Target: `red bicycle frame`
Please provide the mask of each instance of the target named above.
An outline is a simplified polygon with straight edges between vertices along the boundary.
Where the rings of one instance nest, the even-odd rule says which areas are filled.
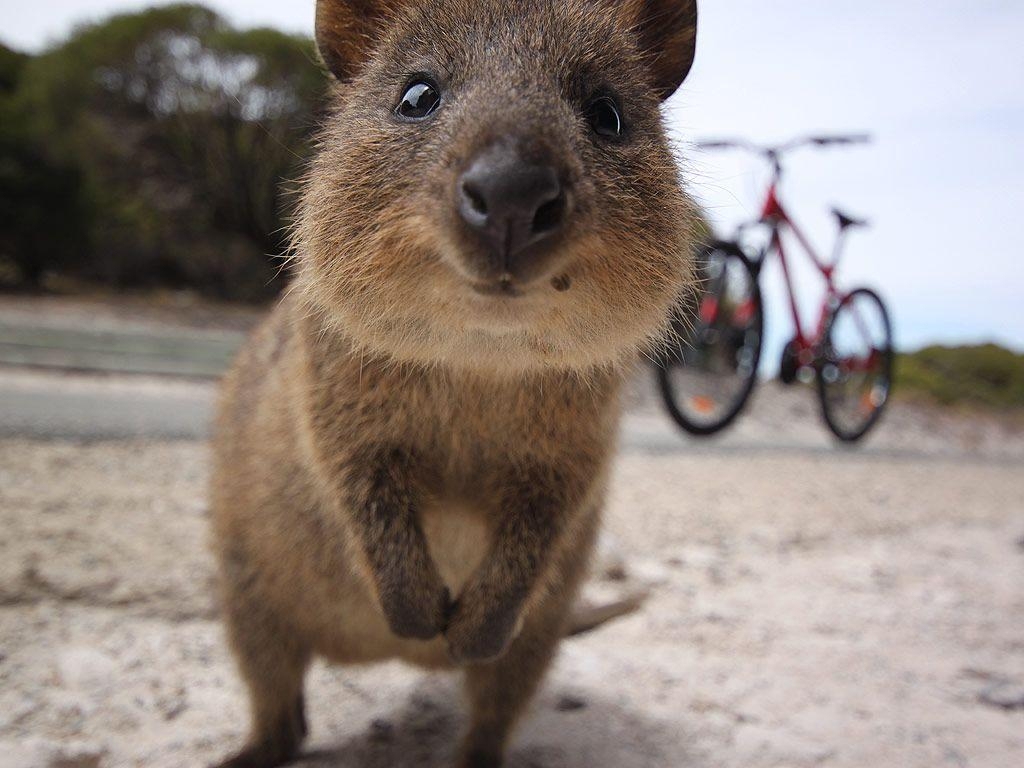
[[[847,228],[858,222],[836,211],[839,221],[839,230],[831,260],[827,262],[821,258],[800,229],[790,217],[778,198],[778,187],[782,173],[781,156],[789,151],[804,146],[820,146],[859,144],[869,142],[869,137],[862,135],[845,136],[813,136],[797,139],[778,146],[761,146],[742,140],[717,140],[697,142],[697,146],[707,149],[742,148],[762,156],[772,164],[773,174],[758,222],[770,226],[771,238],[756,262],[761,265],[773,249],[778,252],[794,324],[797,359],[801,365],[811,365],[815,359],[816,347],[821,341],[830,312],[844,300],[846,295],[837,290],[833,278],[841,253],[842,245]],[[826,291],[822,303],[816,330],[813,336],[809,335],[800,318],[790,267],[782,237],[782,228],[789,228],[825,281]],[[869,336],[861,318],[856,317],[859,330]]]
[[[827,262],[821,258],[804,234],[788,214],[779,199],[777,191],[780,173],[777,166],[774,178],[770,183],[760,217],[760,222],[772,228],[770,240],[761,258],[761,263],[773,250],[778,253],[794,326],[797,358],[801,365],[809,365],[814,361],[816,347],[822,337],[830,310],[843,300],[844,296],[836,287],[833,276],[840,257],[845,230],[842,226],[836,240],[831,260]],[[824,280],[826,289],[819,313],[817,327],[813,336],[807,334],[798,309],[796,294],[785,247],[782,240],[782,228],[787,228],[794,236]]]
[[[842,245],[846,229],[841,225],[835,244],[832,259],[827,263],[820,257],[803,233],[787,213],[778,198],[777,192],[779,173],[776,169],[776,174],[770,184],[759,222],[771,226],[771,237],[761,261],[774,249],[778,253],[784,279],[795,330],[796,358],[801,366],[811,365],[815,359],[818,346],[825,332],[825,326],[831,311],[843,301],[846,295],[836,288],[833,276],[842,252]],[[826,292],[821,305],[816,331],[813,337],[809,336],[802,325],[793,284],[781,235],[782,227],[788,227],[825,281]],[[871,344],[871,353],[867,359],[842,359],[842,364],[849,370],[868,370],[874,363],[878,350]],[[851,316],[863,337],[870,342],[871,334],[858,309],[852,306]]]

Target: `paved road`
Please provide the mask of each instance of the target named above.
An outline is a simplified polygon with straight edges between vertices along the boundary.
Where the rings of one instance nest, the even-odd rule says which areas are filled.
[[[194,328],[177,325],[135,321],[93,313],[59,312],[51,314],[7,308],[0,312],[0,436],[26,436],[40,438],[103,439],[139,437],[156,438],[201,438],[207,436],[215,393],[213,381],[220,375],[246,336],[241,331]]]
[[[62,438],[87,440],[133,438],[168,439],[202,439],[209,437],[217,385],[212,381],[187,381],[150,377],[59,374],[0,369],[0,437]],[[828,439],[817,432],[783,441],[776,434],[770,439],[758,438],[755,423],[714,442],[694,441],[681,433],[659,412],[649,410],[627,416],[623,437],[623,449],[658,454],[692,450],[696,445],[716,451],[821,450],[830,448]]]
[[[215,394],[214,384],[124,377],[108,378],[45,374],[5,370],[0,377],[0,437],[22,436],[37,438],[106,439],[142,437],[171,439],[184,438],[199,439],[208,435]]]
[[[91,440],[134,438],[159,439],[205,439],[209,434],[217,386],[213,380],[186,380],[144,376],[61,374],[0,367],[0,437]],[[834,444],[819,422],[814,401],[803,393],[765,386],[739,423],[724,435],[707,440],[686,437],[664,416],[651,397],[641,396],[648,404],[629,412],[625,419],[620,446],[625,452],[650,455],[705,454],[746,456],[792,454],[843,457],[850,449]],[[1018,436],[1008,441],[991,425],[971,424],[969,436],[956,436],[964,424],[924,418],[909,408],[895,408],[867,443],[855,448],[859,456],[888,462],[920,459],[974,463],[1021,463],[1024,447]]]
[[[67,438],[89,440],[126,438],[199,439],[208,438],[217,386],[211,381],[198,382],[125,376],[107,377],[32,372],[0,369],[0,437],[20,436],[47,439]],[[630,416],[624,438],[626,448],[657,453],[683,451],[689,442],[660,414]]]
[[[243,331],[126,320],[91,311],[85,313],[18,311],[0,309],[0,435],[90,440],[126,438],[201,439],[208,436],[215,395],[215,381],[245,336]],[[847,450],[836,445],[821,424],[815,398],[801,389],[762,384],[738,424],[711,440],[687,438],[664,416],[649,376],[641,375],[631,393],[634,406],[625,421],[621,444],[625,450],[650,455],[692,453],[755,455],[789,453],[842,457]],[[927,458],[974,462],[1024,460],[1024,441],[1018,432],[994,419],[968,419],[947,413],[916,409],[897,402],[881,424],[857,450],[858,455],[887,460]]]

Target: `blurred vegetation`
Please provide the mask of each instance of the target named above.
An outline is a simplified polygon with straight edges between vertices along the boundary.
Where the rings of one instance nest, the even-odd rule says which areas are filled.
[[[896,375],[896,384],[900,392],[926,397],[941,403],[1004,409],[1024,409],[1024,354],[1017,354],[999,345],[986,344],[974,346],[930,346],[913,353],[900,355]]]
[[[184,286],[221,299],[260,300],[276,292],[277,257],[284,252],[290,201],[283,181],[299,177],[308,152],[324,83],[311,40],[268,29],[235,30],[214,12],[199,5],[180,4],[120,15],[77,29],[67,40],[35,57],[0,48],[0,275],[23,288],[37,288],[53,274],[116,287]]]

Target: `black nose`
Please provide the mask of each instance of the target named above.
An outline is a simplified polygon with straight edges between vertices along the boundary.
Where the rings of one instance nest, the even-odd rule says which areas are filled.
[[[526,162],[516,149],[503,145],[494,145],[480,154],[458,180],[457,203],[461,217],[481,238],[489,252],[491,267],[501,273],[510,273],[516,276],[523,269],[524,253],[533,246],[552,237],[562,228],[567,214],[568,201],[557,171],[553,166]]]

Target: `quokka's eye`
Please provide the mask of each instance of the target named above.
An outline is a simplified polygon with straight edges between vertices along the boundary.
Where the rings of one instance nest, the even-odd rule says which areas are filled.
[[[434,112],[440,104],[441,99],[437,87],[424,80],[417,80],[408,86],[396,110],[397,114],[408,119],[418,120],[425,118]]]
[[[587,108],[586,113],[588,119],[594,132],[600,136],[607,138],[616,138],[622,136],[623,126],[622,119],[618,106],[612,98],[606,96],[602,96],[591,101]]]

